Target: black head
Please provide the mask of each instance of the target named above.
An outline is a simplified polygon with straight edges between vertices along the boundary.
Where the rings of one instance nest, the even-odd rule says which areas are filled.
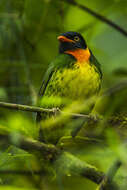
[[[75,32],[65,32],[67,33],[62,33],[58,38],[59,42],[60,40],[59,51],[60,53],[64,53],[65,51],[79,49],[86,49],[87,47],[86,43],[84,39],[79,33]]]

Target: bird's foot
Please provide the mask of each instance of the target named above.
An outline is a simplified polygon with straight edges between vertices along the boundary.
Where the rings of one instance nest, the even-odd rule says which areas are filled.
[[[55,117],[60,114],[60,109],[57,107],[52,109],[53,113],[53,114]]]
[[[90,115],[89,113],[90,119],[91,120],[95,122],[99,122],[98,121],[102,120],[102,116],[98,115],[100,114],[91,113]]]

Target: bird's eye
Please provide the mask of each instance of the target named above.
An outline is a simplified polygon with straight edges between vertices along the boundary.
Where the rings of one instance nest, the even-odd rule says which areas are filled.
[[[77,36],[75,36],[74,39],[75,41],[79,41],[81,39]]]

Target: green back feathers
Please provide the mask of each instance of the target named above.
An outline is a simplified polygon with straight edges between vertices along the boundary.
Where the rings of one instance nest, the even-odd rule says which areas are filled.
[[[43,79],[43,81],[41,87],[39,91],[39,96],[43,96],[46,88],[48,84],[48,83],[50,80],[52,76],[52,75],[57,69],[62,68],[68,68],[72,66],[76,60],[72,56],[65,54],[60,54],[60,55],[56,57],[56,59],[50,64],[48,69]]]

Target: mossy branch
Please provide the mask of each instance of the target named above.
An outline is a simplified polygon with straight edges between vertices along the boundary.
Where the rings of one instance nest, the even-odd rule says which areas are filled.
[[[41,155],[41,156],[47,160],[48,159],[53,161],[52,163],[56,172],[57,176],[69,175],[67,176],[74,175],[79,176],[87,178],[97,184],[100,184],[99,188],[105,179],[109,179],[112,180],[117,170],[120,166],[120,164],[116,166],[117,165],[113,165],[112,170],[110,169],[109,175],[106,175],[95,167],[83,161],[82,161],[73,155],[67,152],[63,151],[59,148],[51,144],[47,144],[31,139],[19,134],[17,138],[12,138],[13,136],[9,134],[0,134],[0,141],[4,141],[9,144],[13,145],[26,151],[30,153],[36,152],[38,151]],[[8,174],[12,173],[22,175],[30,175],[30,172],[22,171],[0,171],[0,174]],[[116,187],[116,186],[113,181],[110,186],[109,182],[108,185],[109,189],[112,189],[109,187]],[[40,175],[44,173],[41,171],[37,171],[36,170],[35,175]],[[118,187],[117,189],[114,190],[118,190]]]
[[[119,160],[116,160],[111,166],[108,171],[104,178],[103,179],[100,184],[97,188],[96,190],[107,190],[111,189],[113,190],[117,190],[120,188],[115,184],[113,183],[113,179],[116,173],[122,164],[123,163]]]
[[[22,175],[27,176],[38,175],[45,176],[46,174],[47,173],[43,170],[31,170],[33,171],[25,170],[16,170],[18,169],[14,170],[8,169],[9,170],[5,169],[7,170],[3,169],[5,170],[0,170],[0,175]]]
[[[82,161],[73,155],[68,152],[62,152],[56,160],[54,166],[58,177],[61,176],[79,176],[87,178],[92,181],[98,184],[102,181],[105,176],[105,174],[97,169],[97,168],[83,161]]]
[[[11,137],[14,137],[8,134],[0,134],[0,141],[3,141],[7,143],[15,146],[29,152],[30,153],[37,152],[37,151],[46,159],[48,158],[54,160],[54,166],[57,171],[61,168],[62,170],[62,167],[66,169],[65,170],[61,171],[61,175],[64,175],[66,170],[68,170],[69,173],[84,177],[89,179],[98,184],[101,182],[104,177],[105,176],[103,172],[100,171],[93,166],[90,165],[85,162],[83,162],[79,159],[69,153],[65,152],[62,152],[60,149],[53,145],[40,142],[36,140],[31,139],[19,134],[16,136],[18,136],[16,140],[13,139],[16,139]],[[60,163],[60,167],[58,167],[59,165]]]
[[[15,146],[31,153],[38,151],[43,157],[48,156],[49,159],[53,159],[54,160],[54,164],[55,168],[57,165],[56,171],[60,172],[59,171],[60,166],[61,168],[61,163],[63,166],[63,170],[61,170],[61,175],[64,170],[65,175],[67,170],[69,173],[78,175],[89,179],[98,184],[100,184],[101,183],[103,179],[107,179],[105,174],[94,167],[82,161],[69,153],[63,152],[57,147],[53,145],[46,144],[26,137],[19,134],[16,137],[16,139],[14,138],[9,134],[0,134],[0,141],[4,141],[7,143]],[[49,109],[40,108],[40,107],[22,105],[16,104],[12,104],[4,102],[0,102],[0,107],[12,109],[17,110],[33,112],[39,112],[54,113],[54,111],[60,111],[62,114],[63,112],[59,110]],[[127,87],[127,80],[123,82],[118,84],[107,90],[101,97],[105,96],[109,96],[115,93],[116,92],[121,90]],[[66,113],[69,114],[75,117],[84,117],[89,118],[92,116],[80,114]],[[114,177],[114,173],[113,175],[108,175],[110,176]],[[71,165],[66,164],[71,162]],[[63,161],[67,160],[67,162],[66,163]],[[59,169],[58,167],[59,163],[60,165]],[[114,170],[115,171],[118,169]]]
[[[32,152],[36,151],[40,152],[42,155],[46,155],[50,154],[55,155],[58,151],[54,145],[50,144],[46,144],[42,142],[40,142],[36,140],[26,137],[20,134],[16,134],[16,139],[15,137],[15,133],[14,135],[12,134],[0,134],[0,141],[4,141],[8,144],[10,144],[22,149],[29,152],[30,153],[34,153]]]

